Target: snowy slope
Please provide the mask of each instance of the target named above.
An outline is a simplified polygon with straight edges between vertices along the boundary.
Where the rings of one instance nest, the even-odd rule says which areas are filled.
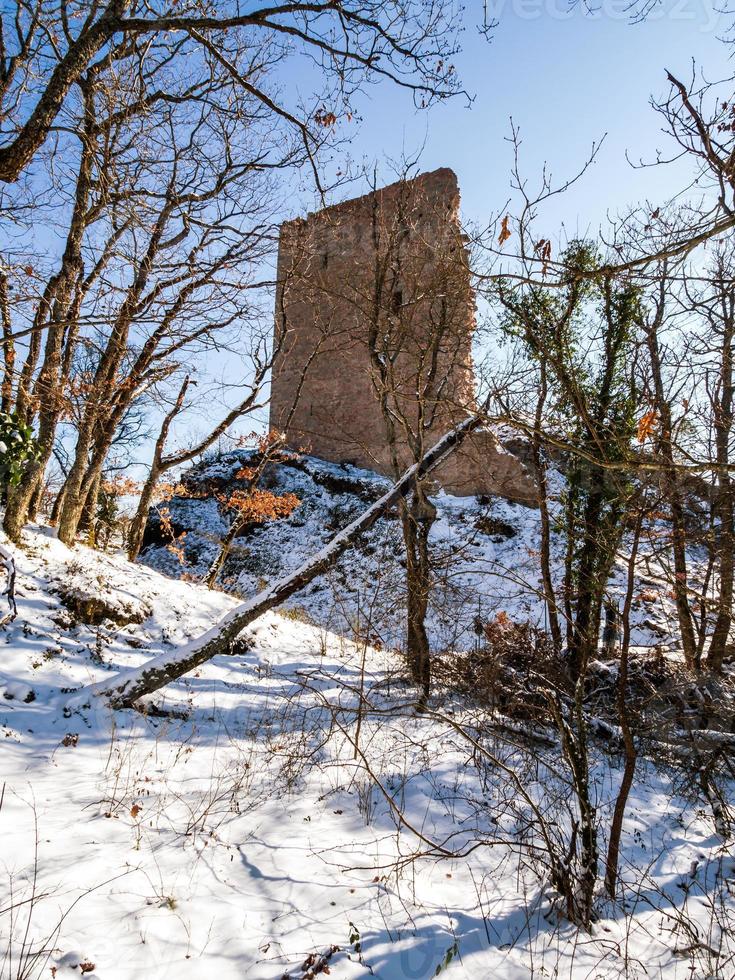
[[[676,794],[668,771],[645,763],[627,814],[623,844],[626,904],[601,903],[602,917],[591,935],[581,934],[553,913],[553,899],[540,866],[523,848],[525,814],[501,770],[479,765],[449,722],[473,719],[462,704],[443,700],[435,717],[414,715],[397,657],[386,648],[358,647],[329,629],[270,614],[249,629],[247,652],[219,659],[172,686],[153,715],[111,711],[103,705],[66,717],[67,692],[194,636],[233,606],[234,599],[80,547],[71,552],[40,529],[26,535],[27,550],[18,552],[19,617],[4,633],[0,711],[1,765],[0,976],[132,978],[303,978],[327,973],[336,978],[429,978],[440,969],[448,978],[621,977],[682,978],[735,975],[732,940],[721,928],[733,924],[732,898],[735,864],[714,833],[707,810]],[[555,749],[536,757],[496,736],[488,743],[510,769],[523,774],[541,806],[563,806],[564,778]],[[619,763],[600,754],[595,760],[594,783],[600,814],[607,814],[620,776]],[[80,596],[104,601],[118,621],[81,624],[69,610]],[[462,504],[450,503],[441,519],[450,528]],[[375,713],[359,718],[358,704],[372,704]],[[31,950],[22,973],[18,959]],[[437,847],[461,857],[437,856]]]
[[[439,491],[433,500],[438,512],[431,539],[436,578],[429,611],[429,630],[435,651],[471,649],[476,640],[473,627],[478,616],[487,622],[502,610],[516,620],[545,625],[538,555],[540,529],[538,511],[498,498],[458,497]],[[220,586],[245,599],[297,567],[389,487],[388,481],[372,472],[304,456],[267,470],[264,485],[275,493],[294,493],[302,502],[288,518],[249,528],[237,539],[220,578]],[[404,550],[399,522],[394,513],[378,523],[330,575],[317,580],[289,603],[305,619],[341,633],[364,632],[367,619],[370,633],[383,644],[400,646],[404,636],[405,580]],[[169,576],[203,578],[219,549],[219,543],[228,528],[229,515],[214,497],[243,485],[234,475],[253,459],[250,450],[240,450],[211,458],[188,471],[184,478],[187,490],[198,498],[179,496],[165,503],[185,561],[169,546],[171,537],[161,531],[158,512],[153,508],[141,561]],[[676,617],[657,539],[641,544],[641,597],[633,608],[633,645],[676,645]],[[623,595],[625,564],[623,555],[609,586],[612,597]],[[552,472],[549,485],[560,494],[564,478]],[[553,547],[561,570],[563,543],[555,538]]]

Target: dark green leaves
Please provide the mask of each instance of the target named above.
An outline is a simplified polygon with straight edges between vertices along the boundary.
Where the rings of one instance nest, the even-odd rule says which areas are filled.
[[[31,427],[19,419],[14,413],[0,412],[0,485],[5,486],[14,486],[18,484],[25,470],[29,464],[38,459],[38,447]]]

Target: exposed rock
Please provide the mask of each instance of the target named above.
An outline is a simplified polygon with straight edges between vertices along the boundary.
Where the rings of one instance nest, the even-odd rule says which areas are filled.
[[[128,594],[124,594],[117,590],[112,590],[108,593],[101,591],[94,595],[84,589],[84,587],[73,582],[61,584],[57,590],[62,602],[78,621],[90,625],[100,625],[108,620],[120,626],[141,623],[151,615],[152,611],[147,603]]]

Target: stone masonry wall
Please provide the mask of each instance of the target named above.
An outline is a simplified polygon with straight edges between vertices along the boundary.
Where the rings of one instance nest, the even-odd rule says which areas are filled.
[[[276,340],[278,349],[273,372],[270,417],[271,428],[286,432],[289,445],[330,461],[351,463],[393,476],[433,443],[474,406],[474,379],[471,352],[475,307],[458,216],[460,195],[453,171],[441,169],[284,224],[280,233],[276,306]],[[526,504],[536,504],[535,483],[517,457],[505,451],[490,431],[480,431],[434,473],[437,480],[447,491],[461,495],[495,493]]]

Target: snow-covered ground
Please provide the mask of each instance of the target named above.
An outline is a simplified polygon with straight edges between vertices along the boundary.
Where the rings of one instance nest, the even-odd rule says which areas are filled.
[[[265,616],[249,629],[247,650],[216,660],[168,688],[152,713],[112,712],[102,703],[80,713],[68,713],[69,692],[197,635],[234,606],[234,598],[80,546],[71,551],[40,528],[27,533],[18,560],[18,619],[4,631],[0,669],[0,951],[0,977],[184,978],[379,977],[385,980],[447,978],[733,978],[735,862],[717,835],[706,806],[678,794],[670,769],[641,762],[623,833],[624,900],[614,904],[600,898],[600,918],[589,935],[557,916],[541,853],[531,849],[528,801],[520,798],[508,773],[517,775],[552,827],[564,828],[570,794],[563,765],[554,748],[526,746],[490,731],[483,755],[471,749],[460,728],[479,721],[458,699],[441,698],[431,715],[416,716],[401,676],[401,661],[388,645],[361,646],[327,627],[304,622],[301,611]],[[594,758],[593,786],[602,825],[608,822],[621,772],[619,760],[601,753]],[[514,572],[532,540],[519,536],[496,543],[497,552]],[[452,529],[468,503],[450,502],[440,517],[440,536]],[[106,615],[90,598],[104,601],[113,617],[94,625],[77,622],[79,608],[91,620]],[[319,591],[309,598],[316,619]]]
[[[430,533],[436,585],[430,600],[428,626],[434,650],[472,649],[477,639],[473,628],[478,617],[487,622],[502,611],[516,621],[529,621],[546,626],[539,557],[539,511],[499,498],[458,497],[440,492],[433,499],[438,515]],[[301,502],[288,518],[253,527],[237,538],[219,580],[224,589],[246,598],[298,567],[388,488],[389,481],[366,470],[303,456],[266,470],[266,487],[278,494],[293,493]],[[329,574],[314,581],[288,603],[295,615],[344,635],[369,633],[385,645],[400,646],[405,632],[405,563],[400,524],[395,513],[378,522]],[[249,450],[239,450],[209,459],[188,471],[185,478],[189,496],[178,496],[165,503],[174,532],[181,535],[172,549],[170,533],[159,533],[155,508],[140,561],[172,577],[205,577],[228,526],[229,514],[216,498],[244,485],[234,475],[253,458]],[[665,554],[660,553],[660,527],[652,539],[641,543],[641,586],[632,612],[633,646],[676,645],[676,618]],[[623,598],[626,566],[623,555],[608,587],[612,597]],[[564,478],[552,471],[550,485],[561,493]],[[563,540],[553,540],[560,571]],[[698,568],[693,564],[695,585]]]

